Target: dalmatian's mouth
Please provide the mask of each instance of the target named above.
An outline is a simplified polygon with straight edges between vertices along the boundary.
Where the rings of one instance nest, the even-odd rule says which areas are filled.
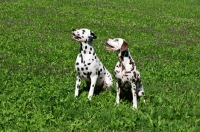
[[[108,50],[115,50],[115,48],[107,43],[106,42],[105,49]]]
[[[73,38],[77,40],[81,40],[82,38],[78,36],[73,33]]]

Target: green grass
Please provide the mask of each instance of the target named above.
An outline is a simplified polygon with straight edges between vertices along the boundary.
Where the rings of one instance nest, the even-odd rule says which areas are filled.
[[[200,44],[200,2],[197,0],[171,1],[173,0],[128,0],[125,2],[121,0],[100,1],[94,0],[71,1],[67,0],[0,0],[0,11],[0,130],[8,132],[20,131],[62,131],[117,131],[157,132],[179,131],[196,132],[200,130]],[[87,100],[88,91],[83,91],[77,99],[74,98],[74,94],[76,74],[74,67],[76,56],[79,52],[79,44],[72,39],[71,28],[88,28],[95,32],[98,38],[95,42],[95,51],[108,70],[113,73],[114,68],[117,58],[115,53],[106,51],[104,48],[105,39],[108,38],[120,37],[125,39],[129,45],[131,53],[141,73],[146,94],[146,104],[139,100],[137,112],[131,109],[132,103],[126,99],[122,99],[119,106],[114,106],[115,100],[115,84],[112,91],[104,91],[92,98],[92,102]],[[82,83],[81,90],[84,87],[84,83]]]

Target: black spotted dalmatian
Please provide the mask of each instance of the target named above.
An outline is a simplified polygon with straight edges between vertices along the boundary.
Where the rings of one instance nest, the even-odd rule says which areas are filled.
[[[80,52],[77,57],[75,65],[75,68],[78,74],[76,80],[75,93],[75,97],[77,97],[79,93],[80,83],[81,85],[81,80],[84,79],[88,85],[89,83],[90,85],[89,93],[88,95],[88,99],[91,100],[91,98],[93,95],[95,86],[101,87],[105,89],[111,87],[113,83],[112,77],[108,70],[105,68],[97,56],[94,50],[94,45],[93,40],[97,38],[93,32],[91,30],[87,29],[73,29],[72,32],[73,35],[73,39],[79,42],[80,42],[81,46],[80,47]]]
[[[136,68],[135,62],[134,61],[130,54],[128,47],[128,45],[123,38],[115,38],[113,39],[107,39],[106,42],[106,49],[109,50],[116,51],[118,56],[119,61],[117,63],[115,67],[114,73],[116,78],[118,79],[116,83],[116,87],[117,87],[116,91],[117,91],[116,99],[116,103],[119,104],[120,96],[120,88],[125,88],[123,89],[131,88],[133,99],[133,109],[137,109],[137,96],[144,96],[144,91],[141,79],[140,73]]]

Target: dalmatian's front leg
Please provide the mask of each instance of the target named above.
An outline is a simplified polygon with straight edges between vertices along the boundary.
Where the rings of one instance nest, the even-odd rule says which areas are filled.
[[[116,83],[116,104],[119,104],[120,98],[120,83],[121,83],[119,79],[118,80]]]
[[[134,110],[137,109],[137,99],[136,86],[135,82],[132,82],[131,84],[132,88],[131,88],[133,99],[133,108]]]
[[[93,95],[95,86],[98,76],[96,75],[94,76],[92,76],[91,79],[91,83],[89,92],[88,97],[88,98],[90,101]]]
[[[79,93],[79,90],[81,82],[81,79],[78,75],[76,78],[76,82],[75,93],[75,97],[77,97]]]

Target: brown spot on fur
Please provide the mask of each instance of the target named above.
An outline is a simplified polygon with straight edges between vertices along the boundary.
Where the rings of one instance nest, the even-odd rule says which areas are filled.
[[[123,60],[120,60],[119,67],[122,67],[122,71],[125,69],[124,65],[122,63]]]
[[[128,50],[128,45],[124,40],[120,50],[122,52],[126,50],[127,48]]]
[[[122,63],[122,72],[125,68],[125,67]]]
[[[128,64],[132,65],[132,67],[131,71],[134,70],[135,64],[132,60],[133,59],[130,59],[130,63]]]
[[[120,63],[122,61],[124,61],[124,60],[123,56],[120,56],[119,59]]]
[[[136,77],[136,72],[133,72],[135,79]]]
[[[136,65],[135,64],[131,58],[128,59],[130,59],[130,63],[128,64],[132,65]]]
[[[122,64],[121,60],[120,59],[119,63],[120,61],[119,66],[120,68]]]
[[[116,70],[117,73],[121,72],[117,70]]]

